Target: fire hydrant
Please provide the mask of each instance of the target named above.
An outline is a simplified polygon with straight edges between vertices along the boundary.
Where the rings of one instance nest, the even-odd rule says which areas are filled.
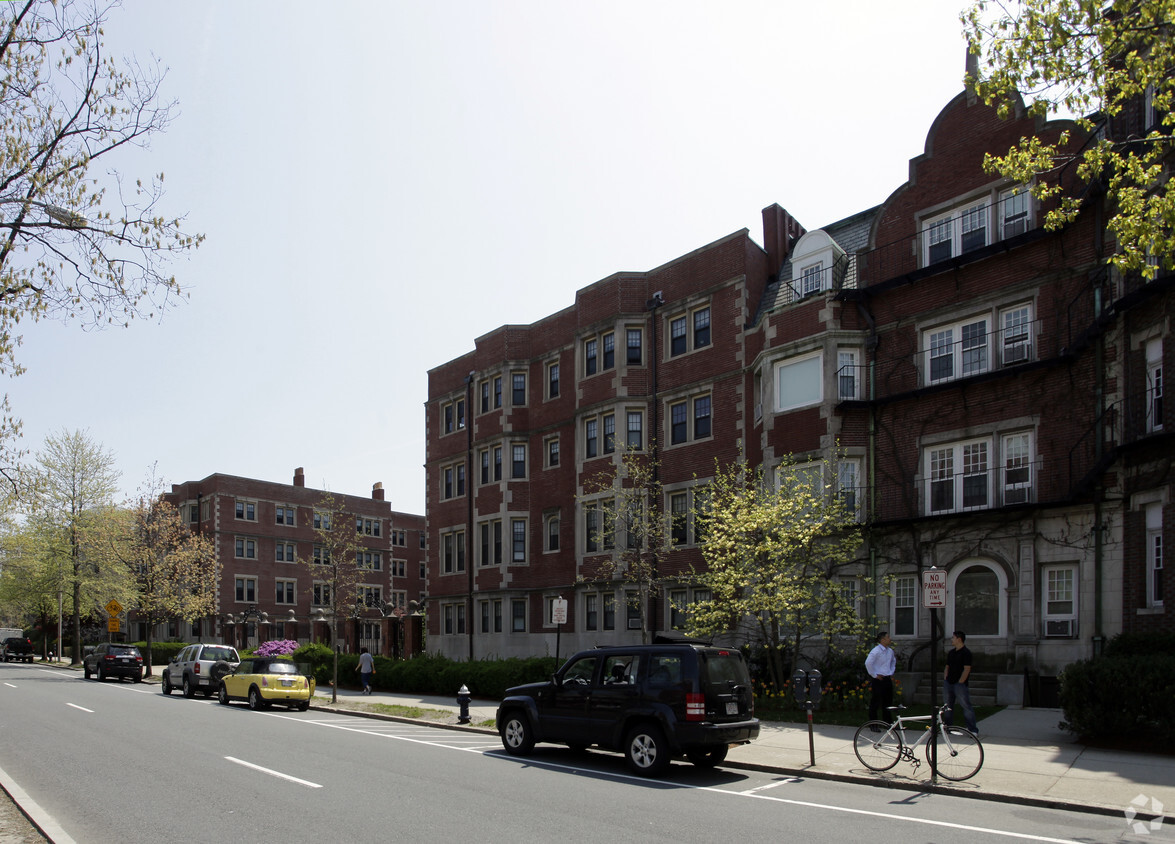
[[[469,706],[471,699],[470,691],[464,683],[457,693],[457,702],[460,708],[458,722],[458,724],[469,724],[471,720],[469,713]]]

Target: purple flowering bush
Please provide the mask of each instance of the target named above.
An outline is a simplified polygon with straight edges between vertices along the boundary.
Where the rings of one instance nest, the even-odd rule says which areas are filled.
[[[256,650],[254,655],[261,656],[285,656],[293,653],[299,646],[296,641],[288,640],[272,640],[262,643]]]

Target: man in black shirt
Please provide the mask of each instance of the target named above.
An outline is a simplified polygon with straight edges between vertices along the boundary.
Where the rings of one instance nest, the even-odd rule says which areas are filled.
[[[944,672],[944,698],[948,709],[943,719],[949,726],[953,721],[953,714],[956,701],[962,706],[966,727],[974,733],[978,733],[974,709],[970,700],[968,680],[972,669],[972,652],[965,646],[966,634],[959,629],[952,634],[953,649],[947,654]]]

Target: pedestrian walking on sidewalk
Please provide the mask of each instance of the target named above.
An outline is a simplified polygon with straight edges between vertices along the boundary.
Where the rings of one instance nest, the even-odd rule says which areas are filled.
[[[893,705],[893,675],[896,670],[896,656],[891,646],[891,638],[887,631],[881,631],[876,638],[877,643],[866,658],[865,667],[871,678],[871,696],[869,706],[869,720],[876,720],[880,716],[883,720],[891,721],[891,714],[887,708]]]
[[[370,682],[374,670],[374,661],[372,656],[366,647],[361,647],[359,662],[356,669],[360,674],[362,689],[363,694],[371,694]]]
[[[962,707],[966,727],[974,733],[978,733],[974,709],[970,699],[968,680],[972,669],[972,652],[965,646],[966,634],[962,630],[955,630],[951,639],[953,648],[947,655],[946,660],[947,664],[944,670],[944,701],[948,709],[944,717],[944,723],[950,725],[953,721],[954,706],[956,702]]]

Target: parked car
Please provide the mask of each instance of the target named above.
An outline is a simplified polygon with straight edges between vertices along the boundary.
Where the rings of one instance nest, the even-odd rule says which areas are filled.
[[[536,742],[556,742],[581,750],[591,745],[624,752],[629,767],[638,774],[652,776],[664,772],[673,757],[683,755],[700,767],[713,767],[724,760],[731,745],[746,744],[759,736],[760,724],[753,714],[753,693],[747,667],[738,651],[698,644],[671,643],[650,645],[597,648],[574,654],[548,682],[509,688],[497,711],[497,727],[506,751],[513,755],[529,755]]]
[[[33,662],[34,656],[34,648],[30,640],[22,636],[6,637],[1,647],[3,662],[18,661]]]
[[[182,689],[184,696],[190,698],[199,690],[208,698],[218,689],[220,680],[240,663],[240,658],[235,648],[227,645],[196,643],[181,650],[162,671],[162,693],[169,694],[176,689]]]
[[[141,682],[143,675],[143,659],[137,647],[118,643],[101,643],[83,658],[83,669],[85,678],[89,679],[96,674],[98,681],[103,681],[110,677],[131,679],[135,682]]]
[[[276,703],[287,705],[291,709],[308,710],[315,688],[315,681],[309,670],[289,660],[276,657],[253,657],[242,660],[236,668],[221,679],[217,698],[221,704],[227,705],[234,700],[247,701],[251,710],[265,709]]]

